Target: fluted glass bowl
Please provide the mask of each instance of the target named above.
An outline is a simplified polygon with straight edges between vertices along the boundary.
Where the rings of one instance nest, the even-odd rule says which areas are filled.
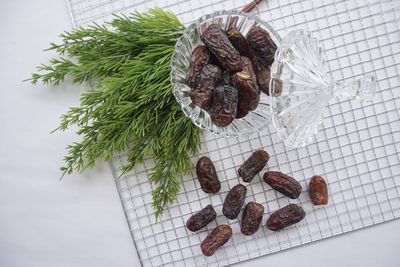
[[[279,137],[290,147],[301,147],[313,142],[323,118],[323,110],[327,107],[329,102],[337,97],[345,97],[357,100],[364,104],[372,103],[377,86],[375,76],[368,74],[355,80],[347,81],[334,81],[328,70],[325,54],[317,39],[307,32],[302,30],[294,30],[286,35],[282,40],[275,54],[275,60],[271,67],[270,95],[275,97],[270,97],[271,105],[271,114],[273,114],[273,124]]]
[[[192,120],[195,125],[212,133],[217,135],[228,136],[239,136],[248,135],[262,130],[271,123],[271,114],[269,96],[261,92],[260,101],[258,107],[243,118],[234,120],[229,126],[222,128],[213,124],[207,111],[194,104],[191,99],[189,94],[192,89],[187,85],[185,80],[188,71],[191,54],[194,48],[203,43],[199,37],[209,24],[219,24],[221,28],[226,30],[231,23],[235,23],[238,29],[245,37],[254,25],[259,26],[268,31],[274,42],[279,46],[281,38],[268,24],[256,16],[238,11],[219,11],[214,13],[203,16],[186,28],[183,34],[177,41],[171,61],[171,80],[173,87],[173,94],[180,105],[184,113]]]

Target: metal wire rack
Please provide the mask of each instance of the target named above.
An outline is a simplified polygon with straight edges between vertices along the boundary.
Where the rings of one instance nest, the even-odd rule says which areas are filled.
[[[304,148],[286,149],[272,128],[249,138],[217,138],[204,132],[201,153],[192,159],[194,164],[200,156],[207,155],[213,160],[222,184],[220,194],[208,195],[201,190],[194,173],[181,178],[181,189],[176,202],[168,207],[161,221],[156,223],[151,205],[151,187],[147,178],[155,163],[149,158],[134,171],[115,180],[142,266],[223,266],[283,250],[390,220],[400,216],[400,155],[400,20],[400,3],[395,0],[301,0],[269,0],[261,3],[255,11],[283,37],[290,30],[301,28],[311,31],[325,49],[330,69],[334,78],[340,80],[374,72],[378,79],[379,89],[373,104],[361,107],[358,103],[347,100],[333,102],[326,110],[322,129],[314,143]],[[273,190],[258,176],[248,186],[246,202],[255,201],[265,205],[264,225],[270,213],[290,203],[300,203],[307,213],[305,220],[281,232],[272,232],[262,226],[255,235],[248,237],[240,234],[239,220],[228,220],[222,214],[222,203],[229,189],[240,182],[235,171],[251,153],[257,148],[265,148],[272,156],[266,169],[277,170],[290,174],[299,180],[304,190],[299,199],[291,200]],[[247,4],[248,0],[191,0],[187,1],[159,0],[69,0],[71,15],[75,26],[81,26],[95,21],[100,22],[111,19],[111,13],[141,11],[156,6],[172,11],[187,25],[201,15],[223,9],[239,9]],[[211,257],[203,257],[199,245],[211,229],[221,223],[230,224],[235,233],[228,243]],[[323,175],[328,180],[330,203],[323,207],[315,207],[310,202],[306,191],[309,178],[315,174]],[[217,211],[217,219],[197,233],[191,233],[183,225],[192,214],[211,203]],[[120,177],[120,167],[126,160],[126,155],[120,155],[111,162],[114,178]]]

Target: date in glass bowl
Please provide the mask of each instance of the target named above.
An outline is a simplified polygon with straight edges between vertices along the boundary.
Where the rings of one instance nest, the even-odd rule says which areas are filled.
[[[308,33],[301,30],[291,32],[282,39],[268,24],[256,16],[238,11],[219,11],[202,17],[185,29],[183,36],[178,39],[171,61],[171,80],[173,87],[173,94],[184,112],[193,122],[197,126],[214,134],[222,136],[246,136],[262,130],[270,125],[274,127],[285,144],[291,147],[299,147],[307,145],[313,141],[323,118],[323,110],[334,97],[342,96],[359,100],[365,104],[371,102],[374,96],[376,85],[376,80],[374,76],[368,75],[363,78],[353,81],[337,82],[333,80],[328,72],[324,53],[317,40]],[[185,81],[189,66],[189,61],[193,49],[202,43],[200,36],[205,29],[211,24],[218,24],[223,29],[227,30],[233,23],[245,37],[253,26],[259,26],[268,32],[278,48],[275,54],[274,61],[271,67],[271,78],[268,95],[261,93],[258,107],[243,118],[235,119],[229,126],[222,128],[213,124],[207,111],[192,103],[190,96],[191,89]]]
[[[256,109],[242,118],[234,120],[229,126],[221,128],[213,124],[207,111],[194,104],[191,99],[189,94],[192,89],[187,85],[185,81],[189,66],[189,62],[191,55],[193,49],[202,43],[200,36],[207,27],[212,24],[218,24],[223,30],[227,30],[234,22],[237,28],[245,37],[254,25],[260,26],[269,33],[275,44],[279,46],[281,38],[271,27],[256,16],[238,11],[219,11],[199,18],[195,23],[188,26],[181,37],[177,41],[171,62],[171,79],[173,87],[173,94],[180,105],[183,111],[193,122],[197,126],[214,134],[224,136],[245,136],[262,130],[271,124],[270,100],[268,95],[261,93],[260,97],[260,101]]]

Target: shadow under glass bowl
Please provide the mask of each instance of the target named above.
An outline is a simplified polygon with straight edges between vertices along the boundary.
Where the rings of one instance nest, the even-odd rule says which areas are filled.
[[[177,101],[180,105],[183,111],[193,122],[197,126],[208,131],[213,134],[223,136],[247,136],[251,134],[262,130],[271,124],[271,113],[269,96],[263,93],[260,96],[260,101],[257,109],[251,112],[246,116],[240,119],[236,119],[228,126],[223,128],[215,126],[210,119],[208,112],[193,103],[189,94],[192,89],[185,83],[186,75],[188,71],[191,54],[194,48],[203,43],[202,42],[199,35],[211,24],[218,24],[223,29],[227,30],[229,25],[236,22],[236,26],[245,37],[253,26],[259,26],[266,30],[279,48],[281,37],[265,22],[256,16],[238,11],[230,10],[232,11],[220,11],[203,16],[186,28],[183,34],[177,41],[171,61],[171,80],[173,87],[173,93]]]

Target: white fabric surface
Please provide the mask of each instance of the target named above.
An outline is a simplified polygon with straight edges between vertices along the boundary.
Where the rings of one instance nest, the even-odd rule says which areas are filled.
[[[60,114],[70,106],[78,105],[79,95],[85,88],[66,84],[57,88],[40,85],[35,87],[23,81],[34,70],[35,66],[50,59],[55,54],[40,52],[52,41],[56,40],[58,34],[71,28],[66,2],[62,0],[40,0],[36,1],[2,0],[0,4],[0,78],[2,84],[0,90],[0,266],[138,266],[140,266],[108,164],[100,163],[96,169],[84,173],[67,176],[59,183],[59,167],[62,163],[66,145],[74,141],[76,137],[72,131],[50,135],[50,131],[57,127]],[[398,251],[400,244],[400,219],[384,224],[268,256],[237,264],[238,266],[313,266],[399,266],[400,258]]]

